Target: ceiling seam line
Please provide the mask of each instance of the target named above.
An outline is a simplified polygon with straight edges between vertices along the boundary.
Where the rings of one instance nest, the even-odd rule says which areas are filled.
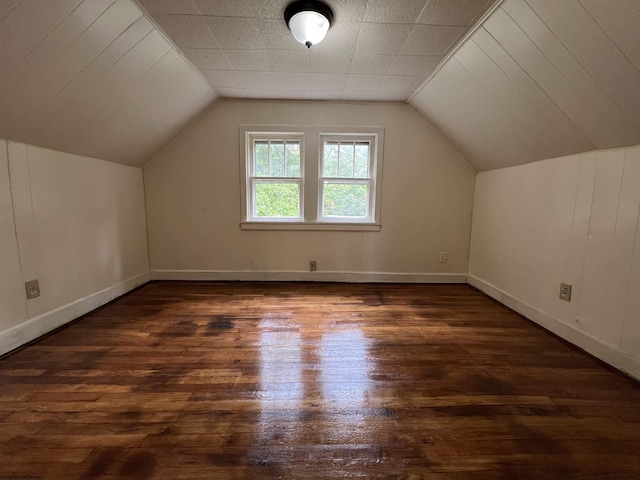
[[[155,20],[151,14],[138,2],[141,0],[134,0],[143,17],[147,19],[153,28],[158,31],[168,44],[173,47],[191,68],[202,80],[207,85],[208,85],[212,92],[217,95],[215,91],[200,71],[164,31]],[[214,36],[214,40],[218,46],[217,41]]]
[[[145,72],[128,88],[126,89],[111,102],[95,115],[92,122],[97,120],[113,105],[143,81],[146,76],[169,55],[175,51],[171,48],[160,58]],[[133,123],[136,120],[142,115],[138,114],[121,128],[114,132],[110,138],[114,138]],[[159,75],[165,72],[179,60],[181,56],[177,55],[177,57],[166,67],[157,74]],[[84,133],[92,124],[88,124],[83,131]]]
[[[416,95],[426,87],[450,58],[453,58],[458,49],[474,34],[495,11],[499,9],[506,0],[497,0],[496,3],[485,12],[477,23],[471,27],[458,43],[448,52],[434,70],[427,78],[427,79],[418,86],[414,92],[410,94],[405,103],[409,103],[414,99]]]
[[[82,0],[63,18],[30,50],[25,55],[17,64],[6,73],[3,76],[0,80],[1,82],[7,77],[17,68],[54,32],[85,2]],[[85,33],[87,29],[91,27],[108,9],[112,7],[116,0],[111,0],[111,2],[107,8],[89,25],[61,52],[44,67],[43,71],[47,69],[50,65],[63,55],[77,39]],[[35,80],[21,87],[22,88],[28,88]]]
[[[522,27],[507,11],[503,9],[504,13],[508,16],[522,33],[530,42],[533,46],[560,77],[570,86],[572,91],[582,99],[586,107],[597,117],[597,111],[594,106],[590,103],[574,85],[564,74],[548,57],[537,44]],[[595,148],[598,148],[593,139],[584,131],[582,127],[577,124],[576,121],[569,117],[574,124],[583,134],[588,139],[594,144]],[[525,3],[547,28],[553,36],[557,38],[554,33],[531,7],[527,2],[527,0],[521,0]],[[558,40],[569,53],[573,58],[573,56],[564,44]],[[558,106],[563,112],[566,110],[558,105]],[[546,92],[546,90],[540,86],[541,89]],[[519,66],[521,64],[517,62]]]
[[[596,148],[592,141],[577,127],[571,118],[567,116],[563,109],[555,103],[553,99],[546,92],[530,75],[511,55],[500,43],[493,35],[484,28],[482,29],[489,37],[495,41],[497,46],[507,55],[527,78],[535,85],[542,95],[546,97],[557,109],[564,119],[584,137],[586,141],[592,145],[594,149]],[[543,110],[538,107],[538,102],[523,90],[519,85],[493,58],[488,51],[474,39],[471,39],[489,58],[504,75],[527,100],[535,110],[541,114],[548,122],[552,127],[555,123],[554,119]]]
[[[640,75],[640,66],[636,65],[626,54],[618,45],[616,41],[612,38],[604,27],[591,13],[588,8],[584,5],[583,0],[578,0],[579,4],[598,26],[603,33],[611,42],[615,47],[624,57],[638,72]]]
[[[49,107],[61,93],[65,91],[73,81],[77,78],[120,38],[123,34],[132,28],[144,15],[142,15],[134,21],[97,55],[86,65],[81,69],[79,73],[48,101],[44,108]],[[129,48],[120,56],[107,68],[106,73],[116,65],[155,30],[153,28],[143,36],[133,45]],[[95,88],[95,82],[85,88],[80,92],[83,96],[93,88]],[[51,118],[51,120],[43,126],[43,129],[47,129],[51,124],[56,122],[56,118]]]
[[[629,121],[636,129],[640,134],[640,124],[636,125],[635,121],[631,118],[609,94],[609,93],[583,64],[573,53],[571,49],[558,37],[556,33],[534,9],[530,4],[528,0],[523,0],[540,21],[541,21],[558,42],[583,70],[586,74],[610,101]],[[580,96],[593,112],[597,114],[598,110],[580,91],[548,57],[529,36],[523,29],[523,32],[531,41],[545,58],[554,68],[567,82],[571,86],[573,91]],[[612,131],[612,134],[618,138],[619,143],[625,143],[618,137],[617,133]],[[506,11],[505,13],[513,19]],[[515,24],[519,24],[514,20]],[[596,22],[599,28],[601,27]],[[591,15],[587,12],[589,16]]]

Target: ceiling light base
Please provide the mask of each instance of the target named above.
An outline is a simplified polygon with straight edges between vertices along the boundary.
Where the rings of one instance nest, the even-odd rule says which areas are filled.
[[[287,25],[296,40],[308,48],[319,43],[323,40],[333,21],[333,13],[330,7],[324,3],[318,0],[297,0],[286,7],[284,14],[284,18]]]

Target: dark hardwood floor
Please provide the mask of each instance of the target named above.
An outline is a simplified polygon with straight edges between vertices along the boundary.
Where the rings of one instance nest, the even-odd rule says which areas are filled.
[[[14,478],[43,479],[395,479],[640,479],[640,385],[603,365],[466,285],[427,285],[164,282],[149,284],[43,339],[0,360],[0,480]]]

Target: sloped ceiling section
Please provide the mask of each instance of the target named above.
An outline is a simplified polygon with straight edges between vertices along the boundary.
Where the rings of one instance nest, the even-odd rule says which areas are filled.
[[[425,116],[481,171],[601,148],[607,148],[640,144],[640,0],[505,0],[442,66],[409,103]]]
[[[215,99],[215,93],[204,79],[149,20],[132,0],[0,0],[0,138],[12,140],[131,165],[140,165],[199,112]]]

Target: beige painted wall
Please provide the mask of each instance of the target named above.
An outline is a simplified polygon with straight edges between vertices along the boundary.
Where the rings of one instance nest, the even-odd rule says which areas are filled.
[[[466,274],[474,181],[474,171],[463,157],[426,121],[406,104],[358,104],[352,103],[243,101],[225,100],[218,102],[146,164],[144,168],[152,270],[166,272],[156,278],[190,278],[186,271],[215,272],[308,272],[308,260],[317,260],[319,272],[312,278],[320,279],[323,272],[361,272],[415,274]],[[382,186],[382,232],[240,231],[239,128],[240,124],[347,126],[381,126],[385,128],[385,144]],[[448,251],[449,264],[439,264],[439,252]]]
[[[5,352],[106,302],[147,279],[148,261],[143,181],[141,169],[22,144],[0,140],[0,313],[0,354]],[[41,297],[26,301],[24,281],[40,279]]]
[[[640,146],[597,151],[477,174],[469,270],[471,282],[517,310],[609,362],[640,377]],[[570,303],[558,299],[560,281],[573,284],[573,297]]]

